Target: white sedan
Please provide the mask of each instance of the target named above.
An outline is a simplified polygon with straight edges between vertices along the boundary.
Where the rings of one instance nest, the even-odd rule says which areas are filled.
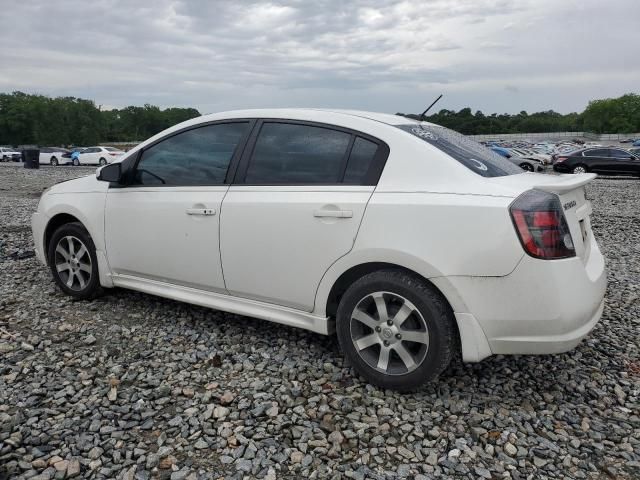
[[[335,333],[345,355],[358,373],[375,385],[407,391],[437,377],[457,354],[466,362],[477,362],[493,354],[536,354],[565,352],[575,347],[594,328],[603,311],[606,278],[604,261],[590,225],[591,203],[585,198],[585,186],[595,174],[556,176],[528,173],[473,141],[443,127],[398,116],[365,112],[300,109],[269,109],[219,113],[190,120],[166,130],[131,150],[122,160],[98,169],[97,174],[54,185],[43,194],[31,222],[38,259],[49,266],[56,284],[68,295],[86,300],[111,287],[121,287],[327,334]]]
[[[0,147],[0,161],[4,162],[15,161],[21,161],[21,152],[18,151],[12,148],[6,147]]]
[[[96,146],[92,147],[87,147],[80,151],[78,155],[73,157],[73,165],[105,165],[112,162],[123,155],[125,152],[114,147],[102,146]]]
[[[41,164],[48,164],[54,166],[56,166],[62,163],[66,163],[67,159],[63,158],[63,154],[68,153],[68,150],[63,148],[55,147],[40,147],[39,162]]]

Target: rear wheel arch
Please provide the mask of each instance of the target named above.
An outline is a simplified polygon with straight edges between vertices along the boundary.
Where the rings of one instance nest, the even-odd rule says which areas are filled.
[[[390,270],[399,271],[415,277],[426,285],[441,298],[453,314],[454,309],[450,301],[438,287],[427,278],[415,271],[403,266],[391,263],[383,262],[369,262],[353,266],[342,273],[334,283],[329,293],[326,303],[326,317],[335,318],[340,300],[348,288],[359,279],[374,272],[384,270]],[[456,327],[456,332],[459,339],[460,337],[457,322],[454,322]]]

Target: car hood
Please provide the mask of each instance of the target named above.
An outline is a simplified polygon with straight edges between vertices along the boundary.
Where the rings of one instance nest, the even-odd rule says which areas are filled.
[[[76,193],[93,193],[91,192],[99,193],[107,191],[109,184],[106,182],[98,181],[95,174],[89,175],[78,178],[61,182],[54,185],[47,192],[51,194]]]

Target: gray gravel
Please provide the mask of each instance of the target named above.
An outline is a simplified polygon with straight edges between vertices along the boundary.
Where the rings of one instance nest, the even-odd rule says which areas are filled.
[[[73,301],[55,288],[48,271],[28,255],[32,248],[29,219],[41,191],[52,183],[93,171],[87,168],[59,167],[30,171],[4,164],[0,166],[0,478],[119,478],[123,479],[284,478],[446,478],[493,479],[572,478],[623,479],[640,478],[640,353],[640,180],[599,179],[588,189],[594,205],[593,225],[608,261],[610,280],[603,320],[588,339],[569,354],[534,357],[495,357],[475,365],[454,364],[439,381],[410,396],[383,391],[361,382],[345,365],[334,338],[118,289],[93,302]]]

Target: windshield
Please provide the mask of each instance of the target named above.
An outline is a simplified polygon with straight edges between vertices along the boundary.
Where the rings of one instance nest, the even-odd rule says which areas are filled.
[[[476,173],[484,177],[497,177],[524,173],[521,168],[484,146],[466,136],[447,128],[435,125],[412,124],[408,125],[397,125],[397,127],[421,139],[442,151]]]

